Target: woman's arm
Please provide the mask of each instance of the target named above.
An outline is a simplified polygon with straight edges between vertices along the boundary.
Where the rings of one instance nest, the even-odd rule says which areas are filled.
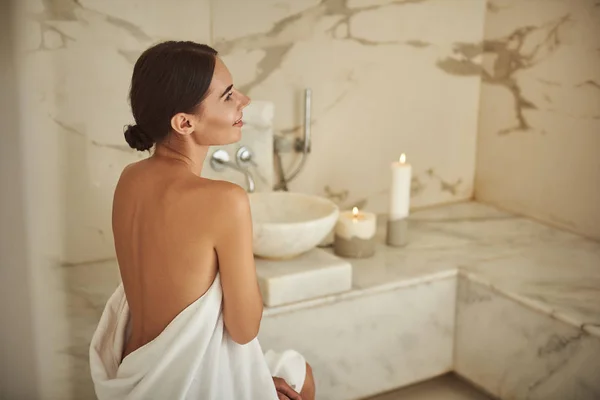
[[[263,303],[258,284],[252,246],[252,239],[253,235],[251,213],[248,196],[242,188],[236,185],[223,182],[224,190],[220,191],[219,202],[220,226],[215,245],[224,298],[223,303],[223,314],[225,326],[229,334],[236,343],[243,344],[248,343],[256,337],[258,333],[263,310]]]

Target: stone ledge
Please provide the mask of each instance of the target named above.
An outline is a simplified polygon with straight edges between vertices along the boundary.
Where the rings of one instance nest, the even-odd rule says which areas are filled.
[[[347,261],[339,258],[320,249],[314,249],[309,252],[290,260],[278,260],[256,259],[256,267],[259,284],[264,304],[269,307],[273,307],[318,298],[351,290],[352,284],[352,265]]]

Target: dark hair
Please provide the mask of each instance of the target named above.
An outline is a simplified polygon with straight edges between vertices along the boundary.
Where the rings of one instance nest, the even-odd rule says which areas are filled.
[[[171,130],[171,117],[180,112],[192,113],[205,97],[213,76],[216,61],[217,51],[209,46],[189,41],[166,41],[153,46],[144,51],[136,62],[134,67],[129,96],[132,113],[137,125],[127,125],[124,135],[129,146],[140,151],[149,150],[152,146],[165,138]]]

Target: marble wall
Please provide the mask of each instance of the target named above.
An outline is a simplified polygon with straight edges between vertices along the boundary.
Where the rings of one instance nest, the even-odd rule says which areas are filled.
[[[175,7],[162,1],[27,0],[25,49],[35,108],[32,127],[48,146],[52,167],[41,173],[50,175],[46,184],[59,188],[61,205],[54,215],[55,238],[65,237],[60,246],[63,262],[71,264],[114,257],[109,213],[114,187],[123,166],[148,155],[130,150],[122,137],[123,126],[132,121],[126,98],[132,66],[141,51],[159,40],[188,39],[211,44],[218,49],[234,75],[235,84],[256,100],[274,103],[274,121],[268,131],[291,140],[301,134],[302,100],[304,87],[313,88],[313,148],[302,173],[289,186],[290,190],[326,195],[345,207],[356,203],[375,211],[386,211],[390,164],[404,151],[414,168],[413,206],[422,206],[465,199],[473,195],[478,100],[480,88],[479,67],[485,7],[483,0],[369,1],[262,0],[250,2],[239,0],[183,0]],[[253,150],[272,164],[272,141],[249,141]],[[272,187],[273,169],[263,165],[259,172],[262,190]],[[296,154],[283,154],[283,168],[289,172],[297,161]],[[243,183],[242,176],[234,172],[222,178]]]
[[[259,103],[264,100],[274,103],[274,118],[267,131],[291,140],[301,135],[303,89],[313,88],[313,148],[302,173],[289,186],[290,190],[326,195],[344,207],[356,204],[379,213],[386,210],[390,162],[405,151],[414,171],[412,205],[418,207],[471,198],[475,182],[477,198],[594,237],[599,237],[600,159],[594,152],[600,148],[600,52],[600,7],[595,0],[564,1],[458,0],[370,0],[334,1],[330,0],[184,1],[173,7],[161,1],[28,0],[25,46],[29,84],[34,90],[30,104],[37,108],[29,118],[52,162],[38,170],[49,193],[58,189],[56,212],[48,216],[54,229],[46,239],[60,248],[62,262],[75,263],[113,257],[110,212],[113,188],[123,166],[147,155],[130,150],[121,138],[123,125],[132,121],[126,99],[132,65],[141,51],[160,39],[190,39],[216,46],[232,71],[237,85]],[[270,189],[273,178],[271,142],[264,136],[247,134],[248,144],[264,161],[257,170],[260,191]],[[298,161],[298,155],[285,153],[281,164],[288,173]],[[244,184],[240,173],[214,176]],[[181,23],[180,9],[195,17],[193,23]]]
[[[502,207],[514,212],[524,213],[546,222],[593,238],[600,239],[600,100],[600,2],[596,0],[489,0],[486,13],[480,117],[477,152],[476,198]]]
[[[43,1],[27,0],[26,21],[23,31],[24,74],[28,83],[29,129],[37,135],[47,151],[39,159],[39,174],[44,175],[42,192],[55,193],[58,205],[48,221],[53,228],[47,239],[59,252],[60,262],[72,264],[114,257],[110,214],[114,188],[124,165],[149,156],[128,147],[123,138],[123,126],[132,122],[127,98],[133,64],[141,52],[155,42],[170,39],[181,39],[211,42],[209,1],[182,1],[175,7],[159,0],[150,1]],[[273,144],[272,124],[273,104],[257,100],[247,111],[247,125],[244,129],[244,139],[238,144],[225,147],[233,158],[239,145],[248,145],[256,153],[255,165],[251,166],[258,190],[270,190],[273,184],[272,152]],[[244,175],[232,170],[216,174],[206,161],[204,174],[209,177],[229,180],[245,186]],[[181,8],[194,17],[194,23],[182,23]]]
[[[480,89],[479,66],[485,9],[485,0],[349,0],[261,0],[249,2],[240,0],[220,0],[212,3],[212,36],[214,44],[230,67],[240,88],[255,98],[267,98],[275,102],[275,132],[286,137],[301,137],[303,90],[309,86],[313,91],[312,124],[312,151],[303,171],[289,186],[290,190],[326,195],[345,206],[358,203],[372,211],[387,212],[387,194],[390,180],[389,165],[404,152],[413,166],[413,206],[423,206],[470,198],[473,191],[478,98]],[[281,162],[287,171],[292,170],[298,156],[287,154]]]

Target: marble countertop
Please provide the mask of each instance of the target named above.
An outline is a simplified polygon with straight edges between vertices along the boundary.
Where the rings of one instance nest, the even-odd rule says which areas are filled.
[[[457,273],[487,285],[510,297],[566,322],[575,325],[592,334],[600,336],[600,243],[512,214],[475,202],[466,202],[417,211],[411,215],[409,228],[410,240],[406,247],[396,248],[385,245],[385,223],[379,223],[378,236],[379,242],[376,255],[369,259],[350,260],[353,266],[353,286],[357,291],[372,290],[379,287],[388,287],[411,281],[428,280],[453,273]]]
[[[589,333],[600,336],[600,243],[547,226],[527,218],[518,216],[475,202],[466,202],[417,211],[411,215],[409,228],[410,240],[406,247],[398,248],[385,246],[385,223],[379,223],[377,252],[373,257],[365,259],[349,259],[353,268],[353,291],[294,304],[265,309],[265,316],[342,299],[438,279],[460,275],[489,286],[505,295],[573,325],[579,326]],[[120,280],[116,260],[64,268],[76,310],[76,318],[90,318],[89,322],[97,322],[105,302]],[[84,317],[80,312],[82,306],[92,311]]]
[[[410,215],[410,243],[404,248],[389,247],[384,244],[385,224],[380,224],[378,234],[379,242],[376,255],[370,259],[351,260],[353,275],[353,290],[338,294],[278,307],[265,307],[264,315],[284,313],[293,309],[338,302],[342,299],[368,295],[372,293],[447,279],[455,279],[458,275],[485,285],[498,293],[560,320],[579,327],[593,336],[600,337],[600,243],[477,203],[469,202],[421,210]],[[63,275],[66,294],[66,320],[54,322],[65,332],[66,342],[56,346],[58,356],[68,365],[67,376],[78,398],[94,397],[89,377],[89,341],[96,327],[107,300],[121,281],[116,260],[98,262],[60,267],[59,271]]]

